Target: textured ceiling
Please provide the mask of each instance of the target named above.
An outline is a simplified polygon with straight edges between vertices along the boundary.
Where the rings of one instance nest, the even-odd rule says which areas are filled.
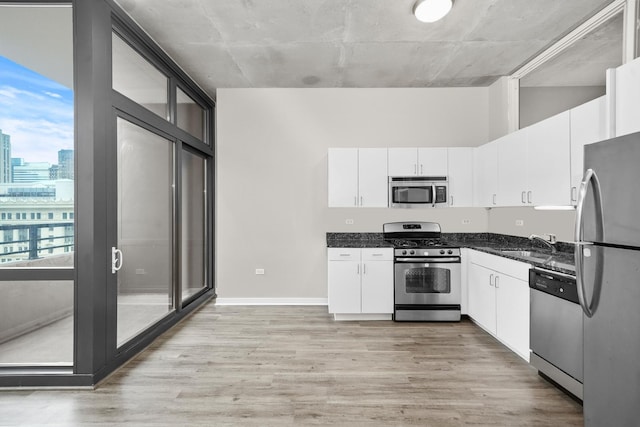
[[[456,0],[448,17],[434,24],[419,23],[411,14],[413,0],[116,0],[200,86],[215,98],[215,88],[300,87],[408,87],[485,86],[514,71],[538,53],[608,4],[611,0]]]

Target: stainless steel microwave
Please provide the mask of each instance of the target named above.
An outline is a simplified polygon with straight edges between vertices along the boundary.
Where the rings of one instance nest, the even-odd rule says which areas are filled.
[[[389,177],[389,207],[396,208],[418,208],[441,207],[447,206],[448,196],[448,182],[447,177]]]

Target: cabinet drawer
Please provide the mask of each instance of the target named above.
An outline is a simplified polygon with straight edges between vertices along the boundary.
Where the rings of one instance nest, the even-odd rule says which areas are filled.
[[[333,261],[360,261],[360,248],[328,248],[328,260]]]
[[[531,266],[526,263],[478,251],[470,250],[469,253],[469,262],[494,270],[497,273],[499,273],[514,277],[528,282],[528,273]]]
[[[393,261],[393,248],[364,248],[360,251],[362,251],[362,261]]]

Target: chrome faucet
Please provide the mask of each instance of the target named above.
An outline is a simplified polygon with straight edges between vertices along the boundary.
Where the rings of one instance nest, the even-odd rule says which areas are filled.
[[[553,234],[548,234],[549,238],[548,240],[545,238],[541,236],[534,234],[530,234],[529,239],[533,241],[538,240],[545,244],[551,249],[551,253],[554,254],[558,251],[555,246],[555,244],[557,241],[556,236]]]

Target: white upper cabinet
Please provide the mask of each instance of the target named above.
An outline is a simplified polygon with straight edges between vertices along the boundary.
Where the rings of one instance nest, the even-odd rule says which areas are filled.
[[[616,69],[615,86],[615,132],[616,136],[620,136],[640,131],[640,92],[640,57],[630,62],[621,66]]]
[[[387,154],[387,148],[329,148],[328,153],[328,207],[388,207]]]
[[[418,148],[418,174],[421,176],[448,176],[448,148],[432,148]]]
[[[570,204],[570,115],[567,111],[525,128],[507,135],[494,141],[497,145],[498,194],[496,206],[565,206]]]
[[[527,152],[528,163],[527,171],[528,179],[527,202],[536,206],[567,206],[571,204],[570,199],[570,112],[566,111],[531,126],[527,130],[528,147]]]
[[[474,202],[474,206],[485,207],[489,207],[496,206],[497,200],[498,183],[497,142],[496,140],[478,147],[474,151],[474,161],[473,165],[474,181],[473,192]]]
[[[504,136],[497,140],[498,166],[498,191],[497,204],[501,206],[523,206],[527,205],[527,192],[528,188],[527,181],[528,160],[527,149],[527,129],[523,129]]]
[[[448,167],[449,189],[449,206],[464,207],[473,206],[473,156],[474,148],[468,147],[462,147],[458,148],[448,148]]]
[[[328,207],[356,207],[358,204],[358,148],[330,148],[328,151]]]
[[[388,148],[388,170],[389,176],[447,176],[447,148],[434,148],[429,147],[425,148]]]
[[[365,149],[359,149],[358,174],[359,201],[359,206],[364,207],[388,207],[388,186],[387,163],[387,148],[367,148]]]
[[[603,96],[574,108],[570,112],[571,180],[571,203],[575,205],[577,202],[577,192],[582,179],[584,167],[584,147],[585,145],[601,141],[607,138],[606,116],[606,97]]]

